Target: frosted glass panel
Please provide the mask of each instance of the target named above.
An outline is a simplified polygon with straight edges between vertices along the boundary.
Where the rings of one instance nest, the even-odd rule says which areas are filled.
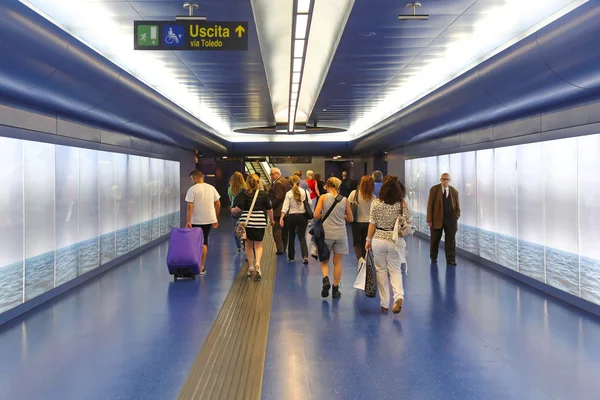
[[[34,142],[24,142],[24,160],[28,160],[24,163],[25,222],[25,301],[29,300],[40,295],[54,287],[55,249],[55,203],[55,146],[50,144]]]
[[[3,165],[0,169],[0,181],[2,185],[0,192],[0,313],[23,303],[24,257],[24,238],[23,215],[24,198],[23,165],[23,142],[19,140],[0,137],[0,161]]]
[[[517,218],[517,148],[513,146],[495,149],[495,160],[494,164],[495,174],[496,237],[496,252],[497,262],[502,265],[517,271],[517,245],[518,241]]]
[[[150,177],[150,159],[145,157],[141,157],[141,180],[142,184],[141,186],[142,190],[141,209],[142,220],[141,229],[141,245],[143,245],[150,242],[152,238],[152,202],[151,189],[152,183]]]
[[[430,188],[427,183],[427,159],[421,159],[417,160],[418,164],[418,168],[417,175],[418,173],[419,196],[419,207],[420,221],[419,230],[424,233],[430,236],[430,231],[426,220],[427,208],[427,204],[429,192]]]
[[[544,217],[544,193],[543,168],[543,154],[542,143],[535,143],[526,145],[517,146],[518,210],[517,214],[518,222],[518,264],[520,272],[545,283]]]
[[[494,172],[494,149],[477,151],[477,237],[479,248],[479,255],[482,257],[492,261],[496,261],[495,224],[495,195]]]
[[[180,164],[176,162],[14,139],[0,137],[0,297],[0,313],[7,311],[56,287],[65,283],[139,247],[143,236],[148,243],[152,236],[152,220],[157,224],[156,236],[167,231],[172,224],[179,224],[180,207],[179,178]],[[156,197],[156,215],[152,214],[152,196]],[[156,181],[151,181],[151,165],[154,166]],[[142,233],[142,226],[146,226],[146,234]]]
[[[56,159],[61,161],[56,163],[56,217],[55,221],[56,231],[56,287],[78,276],[79,268],[79,165],[79,148],[56,146]]]
[[[578,168],[579,218],[580,224],[579,233],[581,296],[595,303],[600,304],[600,135],[578,137]]]
[[[99,178],[98,182],[99,192],[99,208],[100,252],[100,264],[104,264],[116,258],[116,253],[115,244],[116,239],[115,230],[116,204],[117,188],[115,184],[114,153],[99,152],[98,157],[98,168]]]
[[[151,203],[152,221],[151,232],[152,241],[160,237],[160,207],[161,175],[163,163],[162,160],[151,159],[150,168],[150,178],[151,186],[150,184]]]
[[[475,151],[474,152],[462,153],[462,175],[464,186],[463,193],[459,193],[461,205],[461,216],[460,220],[463,234],[463,249],[475,254],[479,254],[477,235],[477,164]]]
[[[459,193],[459,203],[461,206],[461,213],[465,214],[464,213],[463,206],[463,197],[465,192],[463,175],[462,164],[462,159],[461,154],[453,154],[449,156],[449,172],[451,176],[451,180],[450,185],[456,189]],[[458,230],[456,236],[456,246],[459,248],[463,248],[464,244],[463,237],[463,218],[461,217],[458,221]]]
[[[80,169],[79,173],[80,181],[80,235],[79,258],[79,275],[99,267],[99,255],[100,251],[99,234],[99,202],[98,179],[98,152],[93,150],[80,149]]]
[[[114,198],[116,233],[116,255],[119,256],[125,254],[129,251],[128,240],[128,213],[127,209],[128,203],[128,156],[125,154],[115,154],[115,177]]]
[[[141,157],[130,155],[128,161],[128,224],[129,228],[128,235],[129,249],[134,250],[140,246],[140,238],[142,217],[141,212],[142,187],[141,170]]]
[[[578,216],[577,209],[577,138],[571,138],[543,143],[544,159],[545,203],[545,219],[546,271],[547,283],[555,287],[579,296]]]

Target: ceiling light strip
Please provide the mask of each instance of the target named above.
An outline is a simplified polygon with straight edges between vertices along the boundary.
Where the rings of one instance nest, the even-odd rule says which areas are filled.
[[[291,52],[290,77],[290,95],[288,105],[289,114],[288,117],[288,133],[294,133],[298,102],[298,97],[300,92],[302,81],[307,46],[314,5],[314,0],[294,0],[294,12],[292,30]]]

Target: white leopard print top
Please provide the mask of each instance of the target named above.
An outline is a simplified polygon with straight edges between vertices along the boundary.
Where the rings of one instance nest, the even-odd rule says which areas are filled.
[[[392,235],[395,223],[403,208],[401,201],[392,205],[389,205],[378,199],[373,201],[370,212],[370,223],[376,226],[377,229],[373,238],[393,241]]]

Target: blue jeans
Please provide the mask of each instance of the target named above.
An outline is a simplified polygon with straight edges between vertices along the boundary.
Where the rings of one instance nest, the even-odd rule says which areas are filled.
[[[235,230],[234,232],[234,236],[237,249],[241,249],[241,242],[240,240],[235,233]],[[233,217],[232,215],[232,219],[234,224],[234,227],[237,222],[238,222],[239,218]]]

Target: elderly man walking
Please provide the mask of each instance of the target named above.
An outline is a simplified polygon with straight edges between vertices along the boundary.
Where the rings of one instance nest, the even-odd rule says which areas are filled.
[[[287,180],[281,176],[281,171],[277,168],[272,168],[270,171],[270,175],[272,179],[272,187],[269,194],[272,204],[274,219],[275,221],[279,221],[281,215],[282,209],[286,194],[291,188],[291,186]],[[273,236],[276,244],[277,254],[278,255],[284,254],[288,241],[288,233],[287,228],[283,227],[283,228],[277,223],[272,226]]]
[[[458,191],[454,187],[450,186],[451,177],[447,172],[441,175],[441,183],[432,187],[429,194],[427,210],[427,221],[431,231],[430,253],[431,263],[437,262],[439,244],[442,236],[442,230],[445,234],[445,250],[447,265],[456,266],[456,243],[455,239],[458,228],[458,220],[460,217],[460,208]]]

